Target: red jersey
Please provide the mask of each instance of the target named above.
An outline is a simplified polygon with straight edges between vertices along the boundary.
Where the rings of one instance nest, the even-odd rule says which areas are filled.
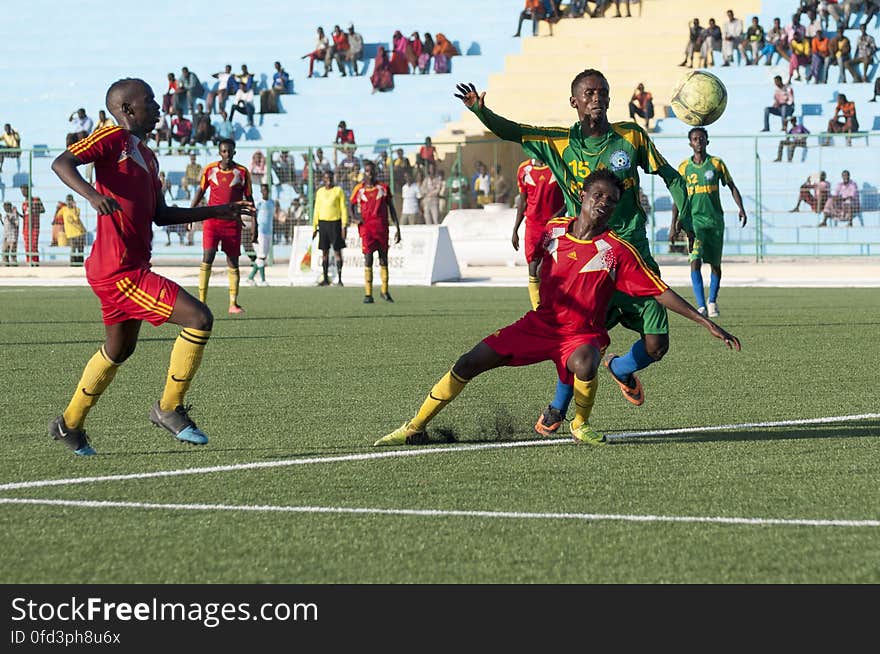
[[[251,178],[250,174],[246,167],[240,164],[233,163],[230,169],[225,171],[220,168],[220,162],[212,162],[204,168],[200,182],[200,188],[204,191],[210,189],[208,201],[208,206],[217,206],[239,201],[245,199],[253,201]]]
[[[521,163],[517,172],[517,182],[519,193],[526,193],[526,206],[524,211],[527,227],[531,222],[533,227],[542,227],[552,218],[557,215],[564,205],[564,197],[549,166],[537,166],[531,158]]]
[[[158,175],[159,167],[154,153],[139,139],[128,131],[118,126],[109,126],[96,131],[89,136],[70,145],[68,149],[80,163],[95,163],[96,192],[114,199],[122,208],[111,215],[98,214],[96,237],[91,253],[85,264],[87,279],[93,284],[110,280],[122,273],[150,267],[152,240],[152,223],[155,218],[161,186]]]
[[[540,303],[536,313],[549,328],[563,334],[586,333],[600,334],[607,340],[605,321],[609,303],[616,290],[636,297],[660,295],[669,287],[651,270],[633,247],[609,229],[591,240],[576,239],[567,231],[575,218],[565,217],[551,220],[546,229],[540,273]]]
[[[390,196],[388,186],[382,183],[377,183],[371,188],[367,188],[362,181],[353,188],[350,198],[350,203],[357,205],[364,224],[377,223],[388,226],[388,208],[387,203]]]

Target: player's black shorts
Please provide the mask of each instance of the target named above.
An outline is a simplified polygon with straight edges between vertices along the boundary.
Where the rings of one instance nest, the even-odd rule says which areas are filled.
[[[335,250],[342,250],[345,246],[345,242],[342,236],[342,225],[341,221],[319,221],[318,225],[319,243],[318,248],[321,250],[326,250],[331,248]]]

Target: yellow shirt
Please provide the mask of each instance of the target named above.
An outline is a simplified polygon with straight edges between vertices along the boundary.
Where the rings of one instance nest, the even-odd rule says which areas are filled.
[[[10,134],[3,131],[1,136],[2,138],[2,147],[9,148],[18,148],[20,145],[20,138],[19,133],[13,130]]]
[[[65,236],[69,239],[84,235],[86,231],[80,219],[80,209],[77,207],[70,207],[66,206],[59,210],[64,221]]]
[[[319,221],[341,221],[343,228],[347,227],[348,221],[348,213],[345,195],[341,187],[335,186],[328,189],[322,185],[315,193],[314,204],[313,227],[317,229]]]

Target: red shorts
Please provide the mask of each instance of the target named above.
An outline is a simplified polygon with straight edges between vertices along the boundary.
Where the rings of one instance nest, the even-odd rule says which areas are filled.
[[[567,360],[576,349],[584,345],[590,345],[601,351],[610,342],[607,334],[578,333],[574,334],[561,333],[540,319],[535,311],[530,311],[516,322],[486,337],[483,341],[501,356],[511,357],[506,366],[522,366],[550,360],[555,363],[559,379],[566,383],[572,383],[572,374],[566,367]]]
[[[534,260],[541,260],[540,248],[544,237],[546,225],[540,225],[526,220],[525,226],[524,243],[524,251],[526,262],[530,263]]]
[[[203,250],[214,250],[221,249],[230,258],[237,260],[241,253],[241,226],[237,221],[231,220],[210,219],[203,221]]]
[[[362,254],[369,254],[375,251],[382,251],[387,252],[389,248],[389,231],[388,226],[374,223],[370,224],[360,223],[358,226],[358,230],[362,243]]]
[[[123,274],[115,279],[91,287],[101,304],[104,325],[116,324],[130,319],[145,320],[155,326],[165,323],[170,316],[175,304],[180,288],[178,284],[147,269],[143,269]]]

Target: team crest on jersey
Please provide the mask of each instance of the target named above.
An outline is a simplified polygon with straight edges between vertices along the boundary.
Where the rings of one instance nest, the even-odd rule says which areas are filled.
[[[706,181],[710,181],[714,178],[715,174],[713,170],[707,170],[704,175]]]
[[[630,156],[623,150],[617,150],[610,155],[609,162],[611,170],[615,172],[630,168],[631,162]]]

